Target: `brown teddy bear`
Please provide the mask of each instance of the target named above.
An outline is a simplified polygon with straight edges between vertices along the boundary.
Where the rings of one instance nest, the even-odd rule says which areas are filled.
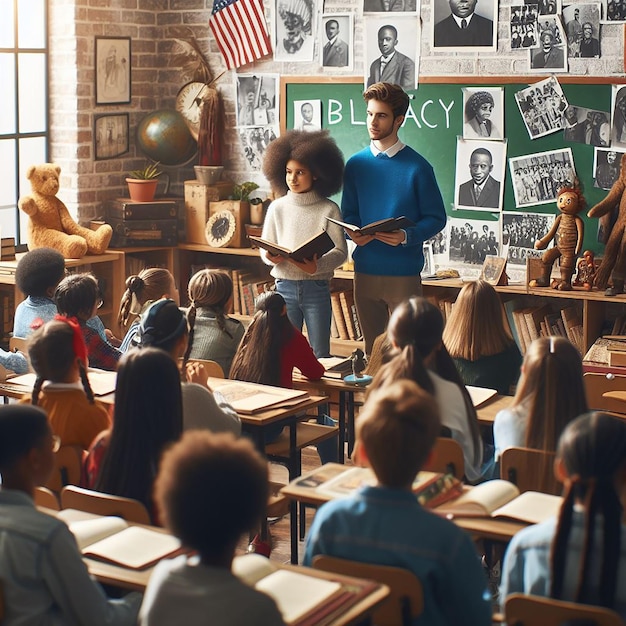
[[[66,258],[81,258],[87,254],[102,254],[107,248],[112,236],[112,227],[107,224],[101,226],[95,231],[81,226],[74,221],[65,205],[56,195],[59,190],[59,175],[61,170],[58,165],[48,163],[28,167],[26,175],[31,184],[32,194],[20,198],[17,206],[29,216],[28,231],[27,235],[29,249],[48,247],[56,249]]]
[[[612,286],[606,289],[605,295],[615,295],[623,292],[626,274],[626,239],[625,235],[626,219],[626,153],[621,158],[620,174],[605,198],[590,209],[587,213],[588,217],[608,218],[614,210],[618,209],[617,219],[611,228],[609,223],[604,224],[610,231],[606,244],[604,255],[595,276],[595,286],[602,290],[606,288],[611,277]]]

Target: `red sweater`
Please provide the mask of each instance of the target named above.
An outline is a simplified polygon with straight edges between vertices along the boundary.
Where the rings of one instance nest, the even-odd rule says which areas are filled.
[[[302,333],[295,328],[292,337],[283,347],[281,353],[280,386],[286,388],[293,388],[292,377],[293,368],[295,367],[306,377],[314,380],[318,380],[323,376],[325,369],[323,365],[318,361],[309,343]]]

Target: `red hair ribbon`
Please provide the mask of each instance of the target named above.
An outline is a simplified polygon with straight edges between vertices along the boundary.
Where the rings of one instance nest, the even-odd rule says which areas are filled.
[[[83,334],[78,321],[76,317],[69,317],[57,314],[53,319],[67,323],[73,329],[73,350],[76,357],[82,360],[85,365],[88,363],[88,354],[87,347],[84,340]]]

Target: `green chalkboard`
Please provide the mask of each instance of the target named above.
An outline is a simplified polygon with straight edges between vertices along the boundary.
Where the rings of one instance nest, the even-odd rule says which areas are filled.
[[[523,212],[552,213],[556,211],[556,203],[544,204],[516,209],[508,161],[512,157],[571,147],[577,173],[589,208],[601,200],[607,192],[593,186],[594,146],[564,141],[562,131],[531,140],[516,103],[515,93],[546,77],[530,77],[526,76],[513,79],[497,77],[475,80],[471,78],[433,77],[422,79],[418,89],[411,92],[410,110],[399,135],[402,140],[423,155],[433,165],[449,216],[461,218],[498,219],[497,214],[453,209],[457,136],[462,135],[463,115],[463,86],[502,86],[504,90],[505,122],[505,135],[508,141],[503,210]],[[283,130],[294,127],[294,102],[300,100],[322,100],[322,126],[330,131],[342,150],[346,159],[369,143],[365,122],[365,103],[362,97],[363,83],[361,79],[349,77],[282,77],[281,82],[281,125]],[[609,112],[611,105],[611,83],[624,80],[577,78],[558,79],[569,104]],[[596,239],[597,220],[588,218],[584,212],[585,234],[584,247],[599,252],[603,247]]]

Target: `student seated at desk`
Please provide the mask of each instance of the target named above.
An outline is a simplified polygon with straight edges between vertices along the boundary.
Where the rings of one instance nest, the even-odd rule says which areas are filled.
[[[443,333],[443,341],[459,372],[464,384],[495,389],[502,395],[509,395],[519,378],[522,355],[509,330],[505,325],[504,310],[498,294],[490,284],[482,280],[476,280],[465,284],[459,293],[451,313],[447,320]]]
[[[155,486],[155,495],[160,517],[168,529],[188,548],[197,551],[198,556],[183,555],[174,559],[161,561],[154,570],[147,588],[140,615],[140,626],[170,626],[174,624],[224,626],[280,626],[283,622],[274,600],[240,581],[230,572],[236,546],[242,535],[262,520],[268,497],[268,476],[267,463],[254,448],[252,443],[244,438],[237,440],[230,434],[212,434],[205,431],[191,431],[164,454]]]
[[[356,443],[354,457],[357,464],[370,465],[376,476],[378,485],[362,487],[351,496],[326,503],[317,512],[307,538],[304,565],[310,565],[314,556],[320,554],[377,564],[404,568],[413,572],[423,585],[424,611],[413,624],[433,626],[468,624],[478,626],[491,624],[491,604],[484,572],[471,538],[451,522],[423,508],[417,501],[411,490],[412,483],[421,467],[425,465],[441,426],[437,404],[432,396],[409,380],[399,380],[370,394],[356,421]]]
[[[479,480],[482,474],[483,449],[476,412],[468,392],[442,340],[444,321],[439,309],[423,297],[412,297],[396,307],[390,319],[387,334],[393,348],[391,360],[382,366],[369,387],[368,393],[386,385],[400,378],[406,378],[415,382],[423,389],[434,395],[438,403],[442,426],[450,430],[452,436],[463,448],[466,478],[471,482]]]
[[[160,457],[166,447],[180,438],[182,431],[182,406],[180,376],[176,363],[161,349],[145,348],[141,350],[132,349],[120,359],[116,383],[112,428],[99,434],[92,443],[85,465],[86,487],[106,493],[138,500],[144,504],[156,522],[152,500],[152,490]]]
[[[91,579],[75,540],[65,523],[36,509],[33,500],[34,489],[48,480],[54,468],[55,441],[44,410],[31,406],[8,405],[0,407],[0,474],[2,478],[0,493],[0,571],[5,614],[1,624],[8,626],[15,624],[53,624],[57,626],[129,626],[136,623],[141,597],[138,593],[132,593],[121,599],[108,600],[100,586]]]
[[[78,446],[86,450],[96,435],[110,425],[108,413],[104,405],[95,399],[87,375],[86,369],[89,362],[81,328],[76,320],[57,315],[55,319],[48,322],[33,333],[28,345],[29,359],[36,376],[32,394],[23,397],[20,402],[41,406],[47,413],[53,431],[61,440],[61,445]]]
[[[503,450],[509,447],[525,447],[554,452],[560,435],[567,423],[588,410],[583,377],[581,355],[570,341],[561,337],[537,338],[527,350],[522,365],[520,378],[512,406],[499,412],[495,418],[493,427],[494,435],[495,458],[497,462]]]
[[[626,620],[626,524],[623,517],[623,511],[626,504],[626,421],[600,413],[587,413],[569,423],[560,437],[554,474],[565,486],[565,497],[559,516],[522,530],[513,537],[505,556],[501,592],[502,604],[506,601],[507,595],[518,592],[576,602],[603,606],[615,610]]]

